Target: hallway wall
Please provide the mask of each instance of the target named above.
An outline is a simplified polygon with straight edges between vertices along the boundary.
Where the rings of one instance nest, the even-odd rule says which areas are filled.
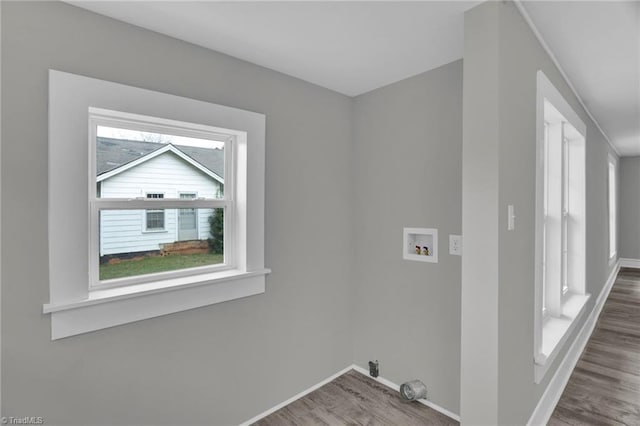
[[[619,257],[630,259],[640,260],[640,156],[634,157],[625,157],[621,158],[619,163],[620,167],[619,212],[620,216],[619,229]]]

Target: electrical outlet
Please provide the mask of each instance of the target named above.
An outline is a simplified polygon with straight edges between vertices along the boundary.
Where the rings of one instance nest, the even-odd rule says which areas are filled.
[[[461,256],[462,254],[462,237],[459,235],[449,235],[449,253],[452,255],[456,255]]]
[[[374,360],[376,361],[369,361],[369,367],[370,373],[369,371],[370,376],[374,377],[375,378],[379,376],[379,364],[378,360]]]

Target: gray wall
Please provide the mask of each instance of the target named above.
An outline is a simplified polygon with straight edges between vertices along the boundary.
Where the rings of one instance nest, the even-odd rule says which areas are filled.
[[[620,220],[618,230],[619,228],[619,257],[624,258],[640,260],[640,156],[636,157],[625,157],[620,159],[619,166],[620,175],[619,202],[619,212]]]
[[[462,61],[458,61],[357,97],[354,103],[354,149],[353,154],[355,267],[354,272],[354,335],[356,364],[366,367],[369,360],[378,359],[382,376],[397,383],[416,378],[423,380],[428,388],[429,399],[455,413],[459,412],[460,299],[460,257],[448,255],[448,234],[461,234]],[[403,227],[439,228],[439,264],[402,260]]]
[[[350,326],[351,194],[347,182],[351,177],[352,99],[295,79],[226,56],[59,3],[3,2],[2,25],[2,231],[2,304],[2,378],[3,416],[44,416],[48,424],[237,424],[288,398],[352,363],[352,339]],[[264,113],[267,117],[266,188],[266,265],[272,269],[265,294],[51,342],[49,317],[41,314],[42,304],[48,301],[47,225],[47,70],[51,68]]]
[[[486,2],[478,7],[486,10],[491,20],[476,10],[467,13],[465,24],[465,39],[477,37],[497,25],[498,37],[487,41],[497,44],[498,65],[496,72],[499,77],[497,104],[489,103],[486,108],[498,107],[497,120],[486,123],[497,129],[498,143],[498,179],[497,194],[499,198],[498,227],[499,254],[488,254],[489,262],[497,261],[499,266],[499,280],[492,282],[465,281],[463,268],[462,292],[476,286],[485,286],[491,291],[498,287],[498,346],[497,359],[488,359],[487,364],[490,369],[498,361],[498,423],[503,424],[524,424],[529,418],[570,343],[566,345],[539,386],[533,383],[534,256],[536,73],[541,68],[587,125],[586,157],[587,273],[587,290],[592,296],[586,311],[591,311],[612,269],[608,263],[607,168],[608,144],[585,112],[513,3],[508,2]],[[469,309],[463,304],[463,321],[483,320],[485,313],[481,305]],[[471,64],[465,57],[465,127],[467,123],[466,95],[476,89],[466,86],[467,73],[483,72]],[[516,231],[507,231],[507,204],[514,204],[516,209]],[[465,346],[466,340],[463,327],[462,358],[471,357],[474,349],[482,350],[480,344]],[[468,424],[481,423],[472,417],[465,417],[465,396],[472,398],[462,387],[462,421]],[[466,126],[463,145],[473,142],[473,134],[466,134]],[[477,78],[474,84],[484,84],[481,78]],[[490,179],[494,177],[494,172],[487,170]],[[465,366],[463,362],[463,385],[465,381]],[[462,172],[467,172],[467,157]],[[574,339],[581,324],[569,339]],[[481,227],[485,225],[479,221],[474,226]],[[486,331],[491,335],[496,329]]]

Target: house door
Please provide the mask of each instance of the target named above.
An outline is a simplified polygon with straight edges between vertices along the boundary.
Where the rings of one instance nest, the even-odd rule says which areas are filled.
[[[197,216],[196,209],[189,208],[187,209],[178,209],[178,241],[194,240],[198,239],[197,222]],[[196,193],[180,193],[180,199],[192,199],[196,198]]]

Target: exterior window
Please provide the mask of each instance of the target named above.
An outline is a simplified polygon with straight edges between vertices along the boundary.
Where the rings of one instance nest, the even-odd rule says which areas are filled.
[[[49,302],[43,305],[43,312],[51,315],[52,340],[263,293],[265,289],[264,242],[265,115],[257,113],[83,76],[49,70],[49,224],[48,230],[49,254]]]
[[[609,256],[611,261],[615,260],[617,253],[617,199],[616,170],[616,162],[614,158],[610,156],[608,163],[608,188],[609,220]]]
[[[536,383],[542,378],[581,314],[589,296],[585,292],[586,246],[585,195],[585,142],[586,126],[544,75],[538,72],[537,136],[536,223],[535,329],[535,345]]]
[[[99,288],[130,285],[157,280],[163,273],[167,278],[233,268],[235,256],[231,251],[224,253],[225,222],[221,218],[224,210],[235,210],[234,198],[231,193],[224,194],[223,185],[233,189],[233,167],[234,136],[219,128],[194,127],[187,123],[168,122],[162,119],[94,108],[89,111],[91,160],[89,166],[95,182],[89,182],[89,188],[99,188],[94,194],[90,190],[90,197],[94,235],[89,247],[93,254],[90,270],[91,288]],[[227,218],[227,235],[234,236],[234,220]],[[234,242],[227,236],[227,246],[233,248]],[[197,191],[182,191],[184,187],[197,189]]]
[[[160,209],[154,210],[146,210],[145,215],[146,213],[146,224],[145,229],[148,231],[165,231],[165,214],[164,210]],[[149,199],[160,199],[164,198],[164,194],[158,193],[147,193],[146,198]]]

